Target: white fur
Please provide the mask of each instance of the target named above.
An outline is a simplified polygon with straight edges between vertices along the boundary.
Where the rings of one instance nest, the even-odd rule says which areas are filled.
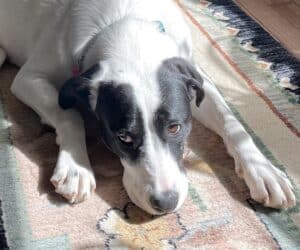
[[[56,129],[60,151],[57,164],[51,180],[58,192],[72,202],[78,202],[88,198],[95,187],[95,181],[87,155],[83,122],[79,114],[73,110],[62,111],[57,103],[58,89],[71,75],[71,69],[82,53],[92,37],[98,33],[96,41],[87,54],[84,65],[85,69],[100,61],[102,72],[94,79],[125,81],[133,86],[135,95],[142,110],[145,120],[147,153],[148,163],[138,170],[134,169],[129,163],[122,160],[125,169],[123,179],[124,184],[132,200],[138,205],[150,213],[155,213],[148,203],[147,194],[154,188],[161,191],[173,187],[180,193],[178,207],[182,204],[187,192],[187,183],[167,148],[163,147],[153,132],[150,122],[154,111],[158,106],[160,95],[154,76],[158,66],[164,59],[176,56],[191,60],[191,39],[188,27],[179,11],[171,0],[89,0],[33,0],[27,1],[12,0],[0,2],[0,66],[6,54],[12,62],[22,67],[14,81],[11,90],[18,98],[37,112],[43,120]],[[272,207],[284,207],[294,205],[295,199],[289,181],[282,172],[273,167],[257,149],[250,137],[234,117],[215,87],[207,80],[204,85],[205,98],[199,109],[193,108],[195,117],[222,136],[230,154],[235,158],[238,173],[244,177],[254,199]],[[96,80],[91,87],[90,104],[95,109],[99,84]],[[151,23],[156,20],[162,21],[167,32],[162,35]]]
[[[152,214],[156,214],[158,212],[153,209],[149,203],[149,194],[158,194],[170,191],[171,190],[177,192],[179,196],[178,199],[177,209],[181,206],[187,196],[188,188],[188,182],[185,174],[180,169],[176,161],[173,157],[168,147],[162,145],[161,141],[158,137],[155,129],[150,126],[153,117],[145,119],[145,143],[145,151],[146,155],[142,158],[140,162],[134,163],[121,159],[124,169],[123,183],[131,200],[140,207]],[[148,110],[143,110],[143,115],[153,113]]]

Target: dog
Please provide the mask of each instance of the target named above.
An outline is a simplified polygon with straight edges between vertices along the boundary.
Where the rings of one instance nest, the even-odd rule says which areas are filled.
[[[11,91],[17,98],[30,107],[40,116],[42,122],[51,126],[56,130],[59,153],[57,163],[51,179],[56,191],[72,203],[81,202],[89,198],[96,186],[95,178],[88,158],[85,139],[84,121],[75,106],[80,105],[88,112],[92,114],[99,125],[99,137],[119,158],[124,168],[123,184],[131,200],[139,207],[151,214],[158,215],[176,211],[183,204],[188,192],[188,181],[181,161],[185,142],[190,132],[192,116],[222,137],[229,154],[235,159],[235,169],[238,175],[243,178],[250,190],[251,197],[256,201],[273,208],[287,208],[295,205],[295,198],[292,185],[286,175],[270,163],[258,149],[249,135],[233,114],[216,88],[200,67],[194,63],[192,56],[192,44],[190,31],[184,16],[172,0],[52,0],[8,0],[1,0],[0,5],[0,67],[7,58],[13,63],[21,67],[11,86]]]

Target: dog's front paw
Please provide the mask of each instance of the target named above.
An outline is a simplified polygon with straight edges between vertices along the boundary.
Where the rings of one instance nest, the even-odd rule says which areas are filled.
[[[290,182],[285,173],[273,166],[264,156],[259,154],[255,155],[252,155],[241,161],[236,161],[237,165],[236,170],[239,176],[243,177],[250,190],[251,198],[258,202],[262,203],[266,206],[274,208],[286,208],[295,206],[296,202],[295,196],[293,192],[293,188]]]
[[[76,203],[81,202],[89,198],[89,197],[96,187],[96,183],[94,175],[90,167],[88,161],[84,166],[80,165],[73,159],[72,155],[64,151],[60,153],[57,164],[52,177],[50,180],[55,187],[55,191],[60,194],[64,197],[71,203]]]

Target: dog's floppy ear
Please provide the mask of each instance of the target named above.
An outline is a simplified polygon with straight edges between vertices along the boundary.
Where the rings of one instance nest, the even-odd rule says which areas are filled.
[[[61,88],[59,92],[59,96],[58,101],[61,108],[66,109],[72,108],[77,104],[85,106],[89,108],[90,104],[89,106],[90,85],[92,76],[98,71],[100,70],[100,68],[99,64],[97,64],[93,66],[88,70],[79,76],[73,77],[65,82],[63,86]]]
[[[74,107],[76,103],[80,102],[81,103],[87,104],[88,100],[89,90],[88,85],[89,87],[89,80],[85,79],[80,76],[76,77],[74,77],[66,81],[62,87],[59,92],[59,104],[61,108],[66,109],[72,108]]]
[[[204,92],[202,87],[203,85],[203,80],[202,78],[194,66],[184,59],[180,58],[172,58],[165,61],[164,60],[164,64],[172,74],[178,75],[184,82],[186,85],[187,90],[190,100],[193,100],[195,98],[196,105],[199,107],[200,104],[204,97]]]

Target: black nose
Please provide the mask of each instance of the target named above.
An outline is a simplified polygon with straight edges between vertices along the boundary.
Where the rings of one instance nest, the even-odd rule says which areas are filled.
[[[150,201],[152,208],[161,213],[165,213],[173,211],[177,206],[178,200],[178,193],[174,191],[168,191],[160,194],[154,195],[153,195],[150,197]]]

